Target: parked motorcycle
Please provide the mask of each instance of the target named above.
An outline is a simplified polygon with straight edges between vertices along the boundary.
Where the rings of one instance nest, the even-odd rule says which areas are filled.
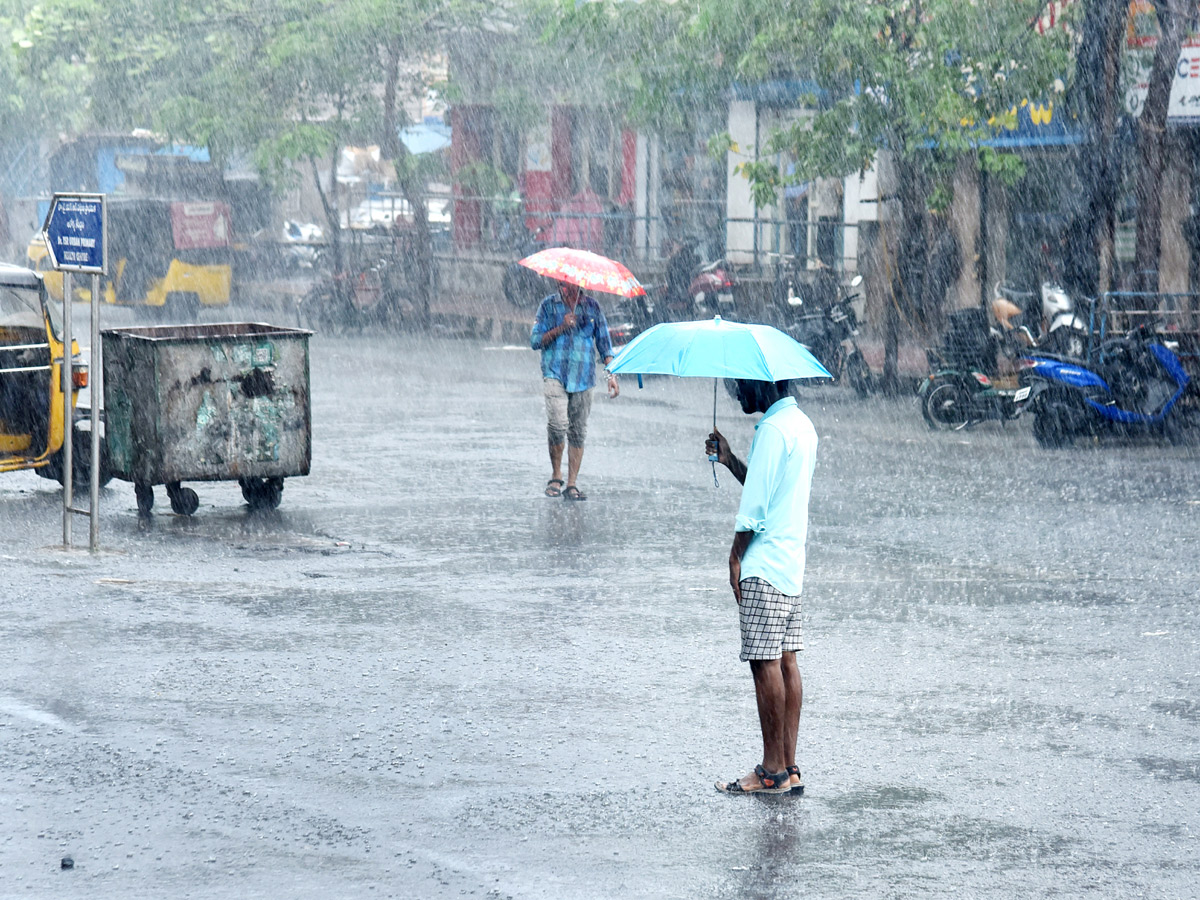
[[[872,382],[870,370],[857,343],[858,323],[853,303],[859,297],[858,293],[844,294],[825,306],[807,303],[794,281],[788,280],[785,304],[793,320],[784,328],[793,338],[808,348],[834,377],[835,382],[849,384],[860,398],[869,394]],[[862,284],[862,275],[856,275],[849,286],[852,290]]]
[[[677,242],[666,263],[665,284],[655,293],[663,321],[688,321],[720,315],[724,318],[735,318],[736,308],[735,290],[738,283],[728,262],[720,258],[704,263],[696,251],[696,241]]]
[[[339,331],[367,327],[396,327],[414,313],[415,307],[405,294],[403,278],[399,268],[386,259],[378,259],[359,271],[323,272],[300,302],[301,317],[310,327],[324,331]]]
[[[287,267],[293,269],[313,269],[319,261],[324,247],[322,228],[314,223],[301,223],[288,219],[284,223],[283,232],[284,259]]]
[[[1178,439],[1186,419],[1181,402],[1191,381],[1178,357],[1146,323],[1123,337],[1109,340],[1100,347],[1095,364],[1035,352],[1022,360],[1021,384],[1031,392],[1027,403],[1034,417],[1033,436],[1043,448],[1067,447],[1079,436],[1097,436],[1103,432],[1159,434],[1173,440]]]
[[[659,315],[655,299],[661,292],[653,286],[646,286],[647,294],[636,297],[623,299],[608,319],[610,341],[615,351],[654,325],[662,321]]]
[[[734,291],[738,287],[738,283],[728,262],[723,259],[718,259],[701,266],[689,284],[689,294],[695,318],[707,318],[718,314],[727,319],[736,318],[736,305]]]
[[[1040,350],[1047,353],[1081,359],[1087,351],[1090,331],[1088,324],[1076,311],[1075,305],[1067,291],[1059,284],[1047,281],[1041,284],[1039,293],[1015,290],[1008,282],[997,282],[994,287],[991,308],[998,324],[1006,331],[1023,331]]]
[[[941,348],[927,348],[926,353],[931,372],[918,386],[923,416],[930,428],[957,430],[988,420],[1004,421],[1017,418],[1027,402],[1031,392],[1029,387],[1023,385],[1014,389],[1000,388],[992,381],[996,371],[997,352],[1006,346],[999,333],[988,326],[983,309],[959,310],[951,315]]]

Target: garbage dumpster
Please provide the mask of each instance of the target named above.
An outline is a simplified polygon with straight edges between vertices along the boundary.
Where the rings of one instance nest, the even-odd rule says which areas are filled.
[[[311,450],[308,331],[256,323],[215,324],[116,328],[102,331],[103,383],[106,411],[105,439],[113,476],[134,483],[140,514],[149,515],[154,503],[153,485],[164,484],[173,512],[190,516],[199,507],[196,492],[181,485],[184,481],[237,480],[250,507],[275,508],[280,504],[284,478],[309,474]]]

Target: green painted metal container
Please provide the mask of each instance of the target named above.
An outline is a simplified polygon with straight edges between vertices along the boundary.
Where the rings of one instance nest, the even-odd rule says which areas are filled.
[[[155,484],[166,484],[174,509],[180,481],[239,480],[249,502],[261,484],[282,484],[282,478],[308,474],[311,460],[311,428],[308,331],[256,323],[213,324],[118,328],[102,331],[105,437],[112,474],[139,486],[139,505],[148,511],[141,494]]]

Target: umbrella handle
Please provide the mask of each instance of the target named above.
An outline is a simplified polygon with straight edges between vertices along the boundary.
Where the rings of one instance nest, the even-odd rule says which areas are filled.
[[[713,416],[713,430],[715,434],[716,428],[717,383],[717,379],[714,378],[714,393]],[[708,456],[709,461],[713,463],[714,479],[716,483],[715,467],[715,463],[719,458],[719,442],[715,448],[716,452]]]
[[[719,484],[716,471],[716,462],[719,458],[719,441],[714,441],[715,446],[714,448],[717,452],[708,457],[712,467],[714,485],[714,489],[719,488]],[[714,377],[714,394],[713,417],[713,431],[716,432],[716,417],[717,395],[717,379]]]

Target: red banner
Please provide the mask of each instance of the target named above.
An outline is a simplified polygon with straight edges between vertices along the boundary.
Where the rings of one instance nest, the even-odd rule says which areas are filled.
[[[230,247],[232,234],[231,211],[228,204],[221,202],[202,202],[180,201],[170,203],[171,220],[174,245],[177,250],[187,250]]]

